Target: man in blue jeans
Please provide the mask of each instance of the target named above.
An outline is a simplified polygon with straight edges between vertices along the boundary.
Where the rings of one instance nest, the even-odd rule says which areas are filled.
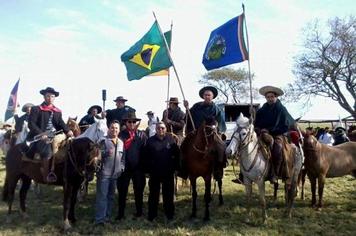
[[[118,137],[120,129],[119,121],[114,120],[110,123],[109,128],[108,135],[100,142],[101,148],[102,163],[101,170],[97,174],[96,198],[96,202],[95,225],[103,225],[110,220],[111,213],[113,204],[116,184],[117,179],[121,174],[124,170],[125,166],[125,161],[123,143]]]

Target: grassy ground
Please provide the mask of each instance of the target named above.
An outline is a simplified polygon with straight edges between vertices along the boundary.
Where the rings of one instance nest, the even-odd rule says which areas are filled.
[[[158,220],[153,223],[147,221],[143,218],[137,220],[132,217],[134,205],[132,191],[129,195],[125,220],[106,225],[102,228],[93,227],[95,192],[95,183],[90,183],[90,191],[86,200],[77,207],[77,215],[78,221],[69,235],[355,235],[356,229],[356,181],[350,176],[332,179],[327,179],[324,197],[325,206],[322,211],[317,211],[309,207],[311,198],[309,181],[307,179],[306,190],[306,200],[302,201],[298,198],[295,205],[294,215],[292,219],[288,219],[284,216],[283,203],[283,190],[279,191],[278,201],[276,205],[272,204],[272,185],[266,184],[267,193],[268,211],[269,216],[267,225],[261,225],[260,210],[255,187],[252,212],[253,216],[251,223],[246,223],[244,190],[242,186],[232,183],[233,173],[231,166],[226,170],[223,187],[225,204],[218,208],[218,201],[216,193],[211,206],[211,221],[207,223],[203,222],[203,183],[199,184],[198,195],[198,219],[193,221],[189,219],[191,208],[189,187],[181,188],[176,204],[176,217],[174,222],[166,224],[161,204]],[[42,198],[37,198],[32,190],[28,193],[28,209],[29,219],[22,219],[19,213],[18,194],[16,196],[14,210],[10,223],[6,223],[7,205],[3,201],[0,205],[0,235],[62,235],[62,191],[61,187],[43,186]],[[0,166],[0,183],[2,192],[5,170],[2,162]],[[145,202],[147,202],[147,186],[145,192]],[[148,206],[145,205],[145,213]],[[117,209],[115,205],[114,215]]]

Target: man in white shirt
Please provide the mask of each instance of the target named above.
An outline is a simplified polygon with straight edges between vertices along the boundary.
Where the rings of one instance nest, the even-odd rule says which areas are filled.
[[[333,146],[334,141],[333,137],[329,132],[329,127],[326,127],[324,130],[324,131],[320,136],[318,141],[321,143],[331,146]]]

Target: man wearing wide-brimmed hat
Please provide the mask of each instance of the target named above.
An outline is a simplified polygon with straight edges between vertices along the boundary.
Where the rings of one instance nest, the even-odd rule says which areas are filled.
[[[23,126],[25,121],[28,122],[29,115],[31,111],[31,108],[35,105],[31,103],[26,103],[22,108],[22,112],[25,112],[25,114],[20,117],[18,117],[17,113],[14,117],[16,123],[15,124],[15,133],[17,134],[21,132],[23,128]]]
[[[284,93],[281,89],[273,86],[265,86],[259,89],[259,93],[265,97],[267,101],[257,112],[256,115],[255,128],[258,133],[268,133],[274,137],[274,141],[272,149],[272,165],[271,182],[277,182],[277,176],[280,172],[282,160],[282,148],[284,137],[287,135],[288,129],[294,125],[294,120],[287,110],[282,104],[278,98],[278,97],[283,95]]]
[[[69,137],[73,136],[72,132],[65,123],[62,118],[62,114],[61,110],[53,105],[55,98],[60,95],[54,88],[48,87],[39,91],[43,95],[44,101],[41,105],[32,107],[29,118],[29,127],[30,131],[27,137],[28,141],[32,141],[35,136],[41,135],[41,139],[31,144],[29,151],[27,151],[26,155],[31,158],[33,157],[36,152],[39,153],[42,160],[42,166],[41,170],[45,183],[54,182],[56,181],[56,177],[52,170],[49,174],[49,163],[52,156],[52,145],[48,142],[49,138],[49,134],[61,130]]]
[[[185,113],[181,110],[179,106],[179,102],[177,97],[171,97],[168,102],[169,102],[169,108],[164,111],[162,116],[162,120],[165,124],[167,128],[167,132],[170,132],[178,136],[178,144],[180,144],[183,139],[183,131],[185,124]]]
[[[226,131],[226,127],[225,120],[221,109],[212,101],[217,97],[218,93],[217,89],[212,86],[206,86],[199,90],[199,96],[204,100],[201,102],[195,103],[191,109],[190,107],[190,111],[196,129],[198,129],[205,119],[210,118],[215,118],[218,124],[218,131],[222,133]],[[186,133],[189,133],[194,129],[188,116],[186,129]],[[188,101],[184,101],[184,105],[188,110],[189,106]]]
[[[128,100],[123,97],[123,96],[119,96],[114,100],[112,100],[116,103],[116,107],[115,109],[107,110],[104,114],[107,120],[107,125],[108,125],[114,120],[116,120],[120,122],[120,128],[122,131],[125,127],[124,123],[122,121],[123,116],[129,112],[133,112],[137,111],[133,108],[129,106],[125,105],[125,102]]]
[[[119,137],[124,143],[125,157],[125,169],[121,176],[117,179],[117,184],[119,199],[117,220],[123,219],[125,215],[125,211],[126,201],[130,180],[132,179],[135,199],[136,213],[133,215],[136,217],[141,217],[143,212],[142,213],[143,203],[143,194],[146,183],[144,171],[142,163],[143,149],[147,139],[147,137],[144,131],[138,130],[140,119],[141,118],[137,118],[135,112],[128,112],[123,116],[122,121],[125,124],[126,128],[120,132]]]
[[[97,105],[94,105],[90,107],[87,112],[87,115],[86,115],[80,120],[79,125],[81,129],[82,132],[86,130],[90,125],[96,122],[96,119],[101,119],[101,116],[98,115],[102,112],[102,110],[101,106]]]

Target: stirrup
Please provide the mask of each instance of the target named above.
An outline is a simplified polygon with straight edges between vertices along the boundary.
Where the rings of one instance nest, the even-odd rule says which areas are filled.
[[[52,171],[47,175],[46,180],[48,183],[53,183],[57,181],[57,177],[55,173]]]
[[[231,180],[233,183],[239,184],[243,184],[243,182],[238,178]]]

